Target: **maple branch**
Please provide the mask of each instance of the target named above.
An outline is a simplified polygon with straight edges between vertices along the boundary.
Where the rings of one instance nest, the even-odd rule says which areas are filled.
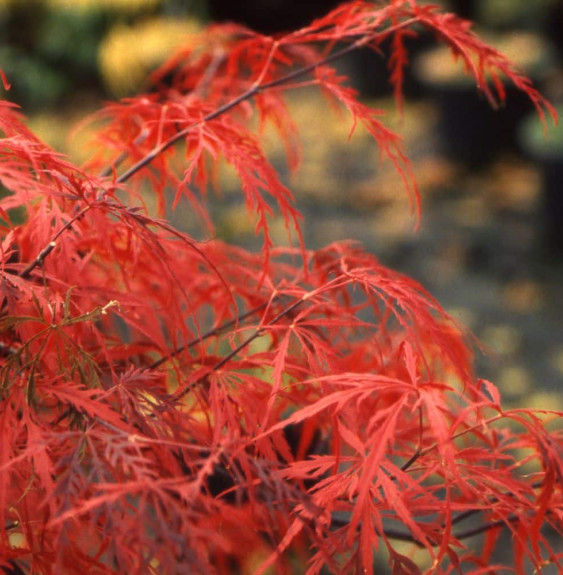
[[[474,528],[471,528],[451,536],[457,540],[461,540],[470,538],[496,528],[506,526],[507,523],[513,523],[518,521],[520,517],[514,514],[502,519],[489,522]],[[403,531],[391,529],[383,529],[383,535],[387,538],[405,542],[410,542],[422,548],[425,545],[409,533]],[[331,523],[341,527],[346,527],[351,522],[347,519],[332,516]],[[438,546],[439,543],[430,540],[433,546]],[[361,527],[361,520],[357,527]]]
[[[225,54],[221,52],[214,56],[213,60],[206,69],[201,79],[196,87],[192,92],[196,94],[203,94],[205,91],[211,79],[223,60],[225,59]],[[110,176],[114,170],[115,170],[130,156],[129,152],[124,151],[108,166],[101,171],[98,176],[101,178]],[[145,141],[149,132],[145,125],[137,138],[133,142],[133,146],[137,146]]]
[[[503,519],[494,521],[487,523],[475,528],[468,529],[457,534],[453,534],[453,537],[459,540],[466,539],[488,531],[495,528],[500,527],[506,526],[507,523],[512,523],[516,522],[521,518],[517,515],[513,514]]]
[[[101,171],[98,175],[99,178],[109,177],[129,156],[129,152],[123,151],[111,164]],[[149,132],[145,125],[145,127],[141,129],[141,132],[133,142],[133,146],[137,146],[145,141]]]
[[[209,338],[220,333],[225,330],[238,324],[239,322],[244,320],[265,308],[268,304],[264,303],[235,318],[216,327],[211,329],[199,337],[193,339],[187,343],[175,349],[167,355],[161,358],[150,365],[145,369],[150,370],[155,369],[159,367],[168,360],[176,356],[187,349],[189,349]]]
[[[57,241],[64,232],[72,227],[73,224],[81,218],[92,208],[91,203],[81,210],[55,233],[47,245],[40,251],[36,257],[18,276],[23,279],[28,279],[35,268],[41,265],[47,256],[53,251],[57,244]]]
[[[267,304],[263,303],[234,319],[224,323],[210,330],[199,337],[192,340],[186,344],[177,348],[167,355],[161,358],[144,369],[148,371],[153,370],[159,367],[168,360],[185,350],[194,346],[208,338],[218,334],[227,329],[246,319],[252,315],[265,308]],[[54,420],[51,425],[54,427],[69,416],[72,411],[71,409],[67,409]],[[102,419],[99,421],[105,424]]]
[[[53,236],[46,246],[42,248],[33,261],[28,264],[26,268],[19,273],[18,276],[23,279],[28,279],[36,268],[41,265],[47,256],[54,250],[57,245],[57,241],[64,232],[71,228],[73,224],[85,215],[92,207],[91,203],[85,207],[59,229]],[[0,312],[5,311],[8,299],[4,297],[0,308]]]
[[[259,90],[251,89],[217,109],[200,120],[194,122],[158,146],[155,147],[140,160],[123,173],[116,181],[117,184],[124,183],[139,171],[153,161],[157,157],[184,137],[197,126],[203,123],[207,122],[228,111],[247,99],[258,93]]]
[[[407,471],[421,455],[423,435],[423,418],[422,407],[419,407],[418,411],[419,419],[419,433],[418,444],[416,450],[412,456],[405,462],[401,468],[403,472]],[[396,481],[398,477],[394,476],[390,476],[392,481]]]
[[[241,103],[256,96],[261,92],[277,87],[309,73],[321,66],[331,63],[364,46],[378,36],[385,37],[400,29],[408,26],[416,22],[417,18],[411,18],[386,30],[366,36],[362,36],[347,46],[331,54],[312,64],[300,68],[277,79],[264,84],[255,83],[252,87],[242,94],[221,106],[219,108],[181,130],[160,145],[155,147],[140,160],[132,166],[116,179],[116,184],[124,183],[139,171],[149,164],[157,157],[191,132],[195,127],[212,120],[231,110]],[[91,209],[91,205],[84,209],[57,232],[48,245],[43,248],[36,258],[19,276],[27,279],[34,269],[40,265],[56,246],[56,241],[66,230],[71,228],[73,223]],[[113,163],[101,172],[100,176],[109,176],[115,168],[127,158],[127,154],[123,153]],[[142,143],[147,135],[143,130],[134,143]],[[5,299],[0,309],[4,309]]]
[[[125,182],[150,163],[157,157],[191,132],[195,127],[212,120],[236,107],[241,103],[254,97],[260,93],[287,83],[295,79],[306,75],[319,67],[335,61],[364,46],[379,36],[385,37],[400,29],[408,26],[416,22],[417,18],[411,18],[386,30],[366,36],[362,36],[347,46],[331,54],[312,64],[302,67],[279,78],[263,84],[255,83],[247,91],[226,103],[207,115],[178,132],[160,145],[156,146],[142,158],[117,178],[116,183],[120,184]],[[103,171],[111,173],[111,167]]]
[[[482,511],[482,509],[472,509],[461,513],[451,520],[451,524],[454,525],[459,523],[465,520]],[[533,489],[537,489],[543,486],[543,481],[539,481],[534,483],[529,486]],[[490,505],[499,501],[499,497],[492,497],[487,500]],[[514,493],[506,492],[502,495],[509,497],[515,497]]]
[[[211,372],[217,371],[227,363],[243,349],[265,332],[267,328],[275,324],[305,301],[310,296],[307,292],[306,294],[292,302],[291,304],[276,315],[273,319],[257,328],[253,333],[226,355],[211,368]],[[172,397],[174,401],[180,400],[195,387],[207,378],[208,374],[205,374],[179,392],[175,392]]]
[[[411,457],[401,468],[402,471],[406,471],[423,455],[439,447],[438,442],[435,442],[424,448],[419,447]],[[471,426],[455,434],[451,437],[452,441],[474,431],[482,426],[484,422],[480,422]],[[500,413],[500,414],[487,419],[484,423],[488,425],[505,417],[505,413]],[[394,476],[393,479],[397,479]]]
[[[401,471],[407,471],[421,455],[421,451],[419,447],[407,462],[401,467]],[[391,480],[395,480],[398,478],[392,474],[391,479]]]
[[[425,448],[418,447],[414,454],[409,459],[401,468],[401,471],[406,471],[424,454],[438,447],[437,442]],[[451,520],[451,524],[455,525],[469,518],[482,511],[482,509],[472,509],[461,513]],[[454,435],[452,439],[457,438],[470,432],[482,424],[477,424]],[[503,417],[503,413],[488,419],[487,423],[491,423]],[[531,488],[534,489],[540,488],[544,483],[540,481],[531,484]],[[491,497],[488,501],[490,505],[499,501],[499,497]],[[514,497],[514,494],[510,493],[505,493],[506,496],[510,497]],[[397,477],[392,475],[389,479],[396,481]],[[472,535],[466,535],[467,538]],[[482,528],[477,528],[482,530]]]

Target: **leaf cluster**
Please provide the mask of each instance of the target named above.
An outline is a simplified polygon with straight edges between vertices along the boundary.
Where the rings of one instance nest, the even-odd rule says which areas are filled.
[[[482,92],[493,102],[503,100],[502,76],[506,76],[531,97],[541,115],[551,107],[502,55],[476,37],[466,21],[414,0],[395,0],[386,3],[350,2],[296,32],[270,38],[236,25],[212,26],[150,76],[147,93],[107,105],[90,121],[98,127],[88,163],[80,168],[35,138],[13,105],[0,101],[1,260],[0,433],[0,565],[30,573],[284,573],[299,572],[372,573],[383,556],[393,574],[500,572],[505,568],[489,564],[501,531],[511,533],[516,573],[563,562],[547,531],[562,535],[563,436],[545,425],[562,414],[503,409],[496,386],[473,376],[469,336],[418,283],[388,269],[354,242],[339,242],[311,252],[303,243],[293,197],[262,149],[264,128],[272,126],[286,146],[289,167],[298,167],[298,128],[292,122],[285,99],[288,91],[312,86],[323,91],[329,102],[366,127],[386,159],[400,171],[416,212],[419,198],[399,137],[385,126],[381,112],[362,102],[330,63],[352,50],[391,41],[390,75],[399,107],[403,72],[408,60],[404,41],[425,27],[462,59]],[[234,167],[263,248],[254,252],[216,239],[207,197],[224,162]],[[203,225],[198,231],[178,230],[165,219],[167,205],[186,204]],[[280,214],[295,245],[276,246],[269,229],[275,214]],[[415,548],[427,558],[424,565],[411,559]]]

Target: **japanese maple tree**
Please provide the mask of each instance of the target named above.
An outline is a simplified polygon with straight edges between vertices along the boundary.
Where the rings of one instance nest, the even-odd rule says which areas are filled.
[[[398,136],[386,127],[381,112],[362,102],[330,63],[356,48],[390,46],[389,75],[400,107],[403,72],[409,61],[404,42],[424,29],[448,46],[492,104],[503,101],[505,77],[528,95],[541,115],[552,110],[535,88],[503,56],[474,35],[470,23],[415,0],[350,2],[296,32],[269,38],[236,25],[211,26],[150,76],[147,93],[107,105],[92,120],[98,129],[89,161],[80,168],[30,133],[13,103],[0,102],[1,245],[0,564],[10,573],[373,573],[384,569],[395,574],[507,572],[509,567],[490,563],[501,534],[509,532],[515,573],[563,568],[563,549],[554,542],[563,534],[563,435],[552,423],[562,414],[503,408],[496,386],[473,376],[469,336],[418,283],[386,268],[356,243],[339,242],[312,252],[303,243],[293,196],[269,162],[263,148],[263,129],[271,125],[285,144],[290,168],[298,168],[298,132],[284,100],[288,92],[307,86],[320,88],[328,100],[369,131],[384,160],[393,162],[418,213],[418,193]],[[223,162],[233,167],[262,247],[257,253],[217,240],[207,206],[220,198],[206,196]],[[203,225],[188,233],[163,220],[166,205],[188,204]],[[288,247],[275,244],[268,228],[276,212],[283,216],[291,241]]]

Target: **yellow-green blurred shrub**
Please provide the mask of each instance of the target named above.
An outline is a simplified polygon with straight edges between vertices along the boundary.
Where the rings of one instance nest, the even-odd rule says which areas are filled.
[[[122,95],[134,92],[139,86],[150,70],[159,64],[174,50],[189,43],[190,36],[194,35],[200,27],[197,21],[193,19],[155,18],[131,25],[119,24],[113,27],[102,41],[99,50],[99,66],[106,87],[115,95]]]

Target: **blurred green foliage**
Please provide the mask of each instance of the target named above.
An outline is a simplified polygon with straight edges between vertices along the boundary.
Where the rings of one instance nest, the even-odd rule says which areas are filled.
[[[70,94],[82,87],[98,88],[97,52],[98,44],[106,29],[106,19],[102,13],[50,9],[46,3],[26,1],[3,8],[0,14],[0,35],[3,41],[0,47],[0,65],[13,87],[5,97],[23,106],[27,111],[43,107],[50,107],[59,104]]]
[[[114,26],[129,26],[149,18],[161,16],[176,17],[189,15],[204,16],[205,12],[204,0],[0,0],[0,67],[5,73],[11,85],[11,90],[1,96],[22,105],[27,114],[61,105],[78,98],[86,91],[93,95],[105,96],[105,89],[99,63],[99,48]],[[136,50],[131,46],[132,54]]]

